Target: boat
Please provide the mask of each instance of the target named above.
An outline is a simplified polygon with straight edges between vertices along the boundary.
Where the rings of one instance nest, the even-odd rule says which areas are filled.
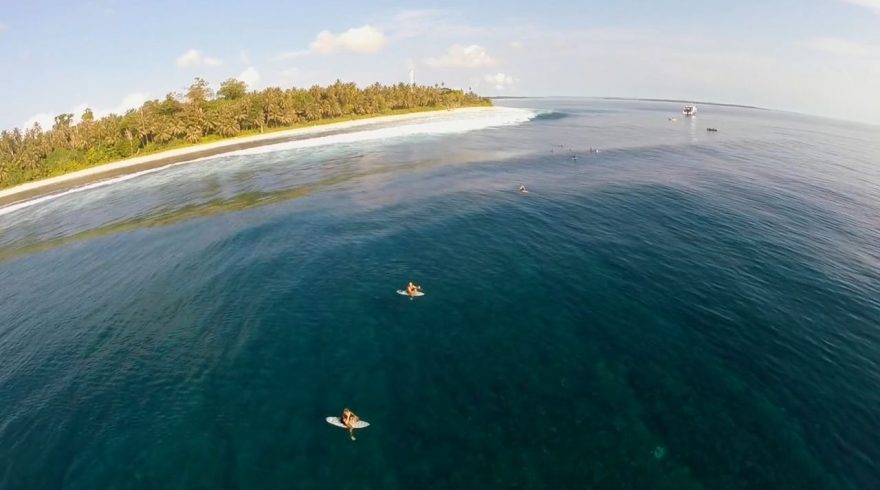
[[[688,116],[695,116],[697,112],[697,110],[696,106],[692,105],[688,105],[683,108],[682,113],[683,115]]]

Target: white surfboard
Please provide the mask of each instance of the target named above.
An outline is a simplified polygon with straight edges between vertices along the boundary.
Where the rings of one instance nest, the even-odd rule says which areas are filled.
[[[397,290],[397,293],[404,296],[409,296],[409,294],[404,290]],[[424,296],[425,293],[424,293],[420,291],[417,291],[412,295],[416,297]]]
[[[326,417],[326,421],[330,424],[339,427],[347,429],[346,425],[342,423],[339,417],[335,417],[331,416],[332,417]],[[370,425],[367,421],[359,420],[354,424],[354,429],[362,429],[367,427]]]
[[[326,417],[326,421],[332,425],[342,428],[348,429],[341,421],[339,417],[334,417]],[[371,424],[362,420],[359,420],[353,424],[353,429],[362,429],[367,427]],[[355,441],[356,439],[353,434],[350,437],[352,441]]]

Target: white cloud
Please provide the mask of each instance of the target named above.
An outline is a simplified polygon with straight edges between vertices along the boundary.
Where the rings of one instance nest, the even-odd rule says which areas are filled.
[[[489,55],[483,47],[477,45],[463,46],[457,44],[450,47],[442,56],[435,58],[429,58],[425,60],[426,65],[433,67],[454,68],[472,68],[492,65],[495,61]]]
[[[37,122],[43,130],[51,129],[54,122],[54,115],[46,113],[40,113],[33,116],[25,121],[22,126],[23,128],[28,129],[32,127]]]
[[[499,91],[504,90],[508,88],[514,83],[514,79],[509,75],[500,72],[493,74],[488,74],[483,77],[483,81],[491,85],[494,89]]]
[[[204,56],[199,50],[194,49],[190,49],[176,59],[176,63],[179,68],[186,68],[192,66],[204,65],[207,66],[218,66],[222,64],[222,60],[217,58]]]
[[[281,61],[316,54],[331,54],[341,52],[348,52],[360,54],[377,53],[388,43],[382,30],[369,25],[356,28],[352,28],[338,35],[326,30],[320,32],[310,44],[309,49],[303,49],[285,52],[273,57],[272,61]]]
[[[357,53],[375,53],[382,49],[386,44],[386,40],[382,31],[369,25],[350,29],[338,35],[332,33],[326,30],[319,33],[314,41],[309,45],[312,51],[323,54],[329,54],[341,51],[347,51]]]
[[[246,69],[236,78],[241,81],[246,83],[249,87],[253,87],[260,79],[260,75],[258,71],[252,66]]]
[[[177,58],[176,63],[178,67],[183,68],[194,65],[198,65],[201,61],[201,55],[198,51],[194,49],[190,49],[182,55]]]
[[[136,92],[126,95],[120,103],[110,109],[104,110],[99,109],[94,111],[95,116],[98,118],[111,114],[116,114],[123,115],[126,111],[140,107],[145,102],[150,99],[147,93]]]
[[[32,127],[34,123],[39,123],[41,127],[44,131],[51,129],[54,124],[54,120],[55,116],[63,113],[73,113],[73,123],[79,123],[82,115],[86,108],[92,107],[95,118],[101,118],[111,114],[124,115],[128,110],[137,108],[143,105],[149,98],[148,94],[139,92],[126,95],[120,103],[113,107],[104,109],[96,109],[92,106],[84,102],[77,105],[67,110],[59,111],[55,113],[40,113],[33,116],[24,122],[22,128],[28,128]]]
[[[844,2],[856,5],[870,9],[874,10],[875,12],[880,13],[880,0],[843,0]]]
[[[868,45],[840,38],[830,37],[825,37],[812,40],[809,44],[815,49],[836,55],[856,57],[866,57],[879,54],[880,50],[877,46]]]
[[[6,24],[0,23],[0,32],[6,31],[8,28],[8,26]]]
[[[51,129],[54,124],[54,120],[57,115],[64,113],[69,113],[73,114],[73,123],[76,124],[81,120],[82,113],[89,107],[87,103],[81,103],[65,111],[61,111],[56,114],[44,113],[36,114],[23,123],[22,127],[26,129],[32,127],[35,123],[39,123],[40,127],[45,131]]]
[[[516,41],[512,41],[509,43],[509,47],[513,49],[519,49],[523,48],[524,44],[522,41],[514,40]]]
[[[243,49],[239,51],[239,61],[245,65],[250,65],[251,63],[250,57],[248,51]]]
[[[79,122],[83,113],[89,106],[85,103],[79,104],[69,111],[66,112],[71,113],[75,116],[73,118],[75,122]]]

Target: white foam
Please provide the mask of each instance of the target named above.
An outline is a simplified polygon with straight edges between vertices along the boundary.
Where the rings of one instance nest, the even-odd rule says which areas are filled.
[[[73,188],[57,193],[39,197],[33,199],[12,204],[0,208],[0,216],[1,216],[48,201],[68,195],[81,192],[122,182],[167,169],[176,166],[198,162],[215,158],[216,157],[206,157],[167,165],[117,177],[99,181]]]
[[[258,147],[226,153],[225,156],[250,155],[322,146],[388,139],[418,135],[433,135],[452,134],[496,127],[520,124],[533,118],[535,114],[533,110],[512,108],[498,108],[497,110],[459,114],[452,113],[448,116],[444,114],[429,117],[422,121],[404,125],[325,136]]]
[[[452,112],[431,115],[405,123],[378,129],[347,132],[328,136],[320,136],[289,142],[267,145],[244,150],[239,150],[167,165],[92,183],[53,194],[13,204],[0,208],[0,216],[4,215],[64,196],[122,182],[177,166],[201,163],[223,157],[261,154],[296,149],[397,138],[418,135],[436,135],[460,133],[483,129],[520,124],[533,118],[536,114],[533,110],[514,108],[493,108],[492,110],[466,112]]]

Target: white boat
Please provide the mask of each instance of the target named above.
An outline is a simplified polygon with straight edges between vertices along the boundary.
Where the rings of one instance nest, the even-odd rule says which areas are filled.
[[[697,110],[696,106],[692,105],[688,105],[683,108],[682,113],[683,115],[688,116],[695,116],[697,112]]]

